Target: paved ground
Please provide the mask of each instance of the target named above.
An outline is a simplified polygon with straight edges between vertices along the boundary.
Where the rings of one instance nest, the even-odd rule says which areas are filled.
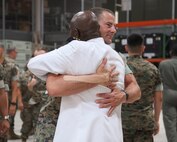
[[[161,130],[160,128],[160,133],[154,137],[154,142],[167,142],[167,141],[166,137],[163,123],[162,118],[162,116],[161,116],[160,120]],[[15,120],[15,132],[18,134],[20,134],[20,131],[22,122],[19,116],[19,112],[18,110]],[[31,136],[28,140],[27,142],[33,142],[34,138],[33,140],[33,136]],[[7,142],[21,142],[21,140],[10,140]]]

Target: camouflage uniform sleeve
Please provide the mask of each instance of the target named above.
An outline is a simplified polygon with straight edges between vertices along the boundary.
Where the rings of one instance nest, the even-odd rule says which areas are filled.
[[[45,81],[42,80],[36,77],[37,82],[35,86],[33,88],[34,91],[45,91],[46,89],[46,85]]]
[[[163,84],[161,83],[162,84],[158,84],[155,89],[155,91],[163,91]]]
[[[0,89],[5,88],[4,81],[2,80],[0,80]]]
[[[36,102],[42,102],[42,101],[47,99],[48,97],[48,95],[45,95],[46,89],[46,85],[45,81],[42,80],[36,77],[35,79],[37,80],[37,83],[34,85],[32,93],[33,92],[34,93],[33,98],[35,101]]]
[[[160,74],[160,72],[157,68],[156,73],[156,86],[155,91],[163,91],[163,85],[162,80]]]
[[[127,75],[128,74],[132,74],[133,73],[127,64],[125,64],[125,74]]]
[[[5,87],[3,77],[4,79],[3,75],[4,75],[3,71],[3,67],[1,65],[0,67],[0,89]]]
[[[132,74],[133,73],[127,64],[127,60],[125,56],[121,53],[119,51],[119,54],[123,60],[125,64],[125,74],[127,75],[128,74]]]
[[[12,72],[12,80],[14,81],[18,81],[19,80],[18,71],[16,67],[14,66],[13,65],[11,70]]]

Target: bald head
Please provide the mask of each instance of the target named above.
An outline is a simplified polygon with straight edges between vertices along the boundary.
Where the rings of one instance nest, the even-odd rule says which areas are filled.
[[[71,20],[70,27],[70,34],[72,37],[79,38],[81,40],[85,41],[90,39],[95,38],[100,36],[99,30],[99,26],[96,15],[93,12],[89,11],[81,11],[83,12],[79,12],[75,14]]]

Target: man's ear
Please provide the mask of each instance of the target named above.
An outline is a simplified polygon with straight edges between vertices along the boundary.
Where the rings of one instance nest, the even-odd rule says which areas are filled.
[[[146,47],[144,46],[146,45],[142,45],[141,52],[142,53],[144,53]]]
[[[126,44],[124,47],[126,52],[128,52],[128,46]]]
[[[73,31],[73,37],[77,39],[78,37],[79,39],[79,35],[78,30],[76,27]]]

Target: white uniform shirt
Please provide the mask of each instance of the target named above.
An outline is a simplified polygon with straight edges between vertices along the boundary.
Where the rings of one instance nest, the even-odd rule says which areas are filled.
[[[61,106],[59,117],[54,138],[54,142],[123,142],[122,128],[121,119],[121,105],[119,105],[113,113],[111,117],[109,117],[105,114],[108,112],[109,108],[100,109],[94,101],[99,98],[95,95],[98,93],[105,92],[110,92],[110,89],[102,86],[97,86],[77,94],[62,97]],[[124,88],[125,65],[122,59],[118,53],[113,50],[110,46],[105,44],[103,38],[96,38],[88,41],[73,41],[68,44],[48,53],[37,56],[31,59],[28,64],[28,67],[31,72],[42,79],[46,78],[47,73],[61,74],[78,75],[82,75],[95,73],[97,68],[105,57],[107,58],[107,66],[112,64],[116,65],[116,69],[119,73],[117,87]]]

